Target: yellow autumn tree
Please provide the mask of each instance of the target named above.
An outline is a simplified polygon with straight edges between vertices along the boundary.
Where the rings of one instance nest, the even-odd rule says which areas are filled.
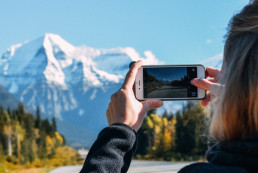
[[[47,155],[51,155],[52,153],[52,151],[54,147],[54,143],[50,136],[48,134],[46,137],[46,147]]]
[[[17,140],[17,154],[18,164],[20,164],[21,156],[21,141],[23,141],[25,133],[25,129],[23,129],[21,125],[17,122],[16,123],[15,128],[15,132]]]

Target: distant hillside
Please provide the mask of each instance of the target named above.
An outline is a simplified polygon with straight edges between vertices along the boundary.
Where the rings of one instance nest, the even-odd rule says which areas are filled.
[[[4,106],[6,108],[11,107],[9,108],[13,108],[12,109],[17,107],[19,102],[15,99],[13,95],[8,92],[9,91],[4,88],[5,87],[0,86],[0,105]]]

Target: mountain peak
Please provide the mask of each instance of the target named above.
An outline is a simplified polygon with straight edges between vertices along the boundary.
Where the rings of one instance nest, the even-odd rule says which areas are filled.
[[[63,52],[70,55],[75,49],[75,47],[71,44],[69,43],[60,36],[56,34],[48,33],[47,33],[44,36],[43,35],[44,39],[43,43],[44,47],[48,49],[48,48],[53,49],[53,51],[57,53],[57,52],[61,50]]]
[[[90,48],[85,46],[75,47],[56,34],[47,33],[42,36],[26,43],[12,46],[0,58],[0,83],[6,90],[3,90],[0,86],[0,93],[7,93],[6,89],[15,96],[16,99],[23,102],[29,110],[35,110],[38,105],[43,115],[51,117],[56,116],[59,120],[61,127],[63,127],[62,133],[67,136],[70,143],[78,131],[89,130],[95,133],[107,125],[104,117],[106,109],[110,100],[110,95],[116,91],[121,86],[122,80],[128,70],[129,63],[133,60],[143,60],[144,64],[160,64],[160,62],[151,51],[145,51],[143,58],[134,48],[128,47],[123,48],[103,49]],[[164,104],[165,107],[171,107],[167,110],[178,110],[182,104]],[[84,139],[83,144],[90,141],[90,137],[78,137],[77,139]],[[65,125],[70,123],[70,126]]]
[[[46,33],[41,37],[17,46],[12,46],[12,51],[8,50],[0,60],[0,71],[9,79],[4,81],[4,86],[13,93],[17,92],[20,87],[17,86],[37,83],[38,80],[43,81],[50,85],[54,84],[66,88],[72,85],[81,84],[84,91],[91,87],[97,87],[102,88],[110,83],[118,83],[126,73],[128,69],[128,65],[132,60],[135,61],[141,59],[148,64],[155,64],[160,63],[150,51],[143,52],[146,57],[142,58],[135,49],[130,47],[109,49],[96,49],[83,46],[81,47],[76,47],[71,44],[58,35],[51,33]]]
[[[45,32],[44,37],[49,37],[49,38],[53,37],[53,38],[57,37],[61,37],[57,34],[51,33],[46,33]]]

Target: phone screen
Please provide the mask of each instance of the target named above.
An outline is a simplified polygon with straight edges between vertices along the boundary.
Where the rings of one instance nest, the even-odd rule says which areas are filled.
[[[198,95],[197,91],[198,93],[197,87],[191,84],[191,80],[197,77],[197,67],[163,67],[161,68],[143,68],[144,94],[144,98],[176,98],[197,97]]]

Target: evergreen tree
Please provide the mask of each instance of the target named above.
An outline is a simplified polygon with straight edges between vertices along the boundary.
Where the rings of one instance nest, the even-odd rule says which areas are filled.
[[[53,132],[57,131],[56,118],[54,116],[52,119],[52,130]]]
[[[36,114],[35,127],[35,128],[39,128],[41,124],[40,125],[41,121],[40,111],[39,107],[37,107]]]
[[[156,111],[156,109],[151,109],[153,110],[149,110],[147,113],[147,116],[152,114],[156,114],[157,109]]]
[[[55,157],[57,148],[58,149],[65,144],[65,138],[56,131],[57,127],[55,118],[52,119],[52,123],[50,123],[48,119],[42,120],[40,117],[40,112],[37,108],[36,119],[32,114],[25,112],[24,106],[20,103],[16,109],[12,110],[10,109],[6,110],[0,106],[0,161],[12,162],[12,164],[25,164],[32,163],[37,159],[46,159],[50,158]],[[10,157],[4,157],[6,156],[12,156]]]
[[[168,118],[169,115],[168,114],[166,110],[165,110],[162,116],[162,118]]]
[[[18,106],[18,111],[17,109],[18,113],[18,114],[23,115],[25,112],[24,105],[20,102]]]
[[[4,127],[5,123],[4,118],[4,111],[3,109],[0,113],[0,144],[2,147],[2,152],[6,151],[7,147],[6,139],[6,135],[4,133]],[[1,107],[2,109],[4,108],[2,107]]]
[[[183,123],[182,116],[179,111],[176,114],[176,135],[175,142],[176,146],[175,150],[178,152],[183,153],[185,148],[184,149],[184,144],[182,143],[184,143],[183,139],[184,135],[184,128]]]
[[[35,139],[35,135],[34,130],[35,124],[34,126],[35,118],[30,114],[25,114],[24,117],[24,126],[26,133],[25,131],[25,136],[26,140],[23,141],[21,147],[22,148],[21,151],[23,152],[24,160],[25,164],[27,162],[33,162],[35,160],[36,156],[35,145],[34,143]]]
[[[168,114],[168,118],[167,116],[168,121],[170,121],[174,118],[174,114],[171,112],[172,113]]]
[[[135,153],[135,155],[139,155],[138,154],[142,155],[146,155],[148,152],[148,150],[146,149],[150,148],[150,141],[149,137],[150,137],[148,134],[148,129],[144,128],[146,123],[146,119],[144,119],[143,126],[142,128],[141,128],[137,131],[138,141],[137,149]]]
[[[53,134],[52,131],[53,133],[52,126],[49,121],[50,120],[46,119],[44,121],[43,119],[42,126],[42,127],[46,133],[46,135],[52,135]]]
[[[0,117],[2,115],[4,111],[4,107],[0,105]]]

